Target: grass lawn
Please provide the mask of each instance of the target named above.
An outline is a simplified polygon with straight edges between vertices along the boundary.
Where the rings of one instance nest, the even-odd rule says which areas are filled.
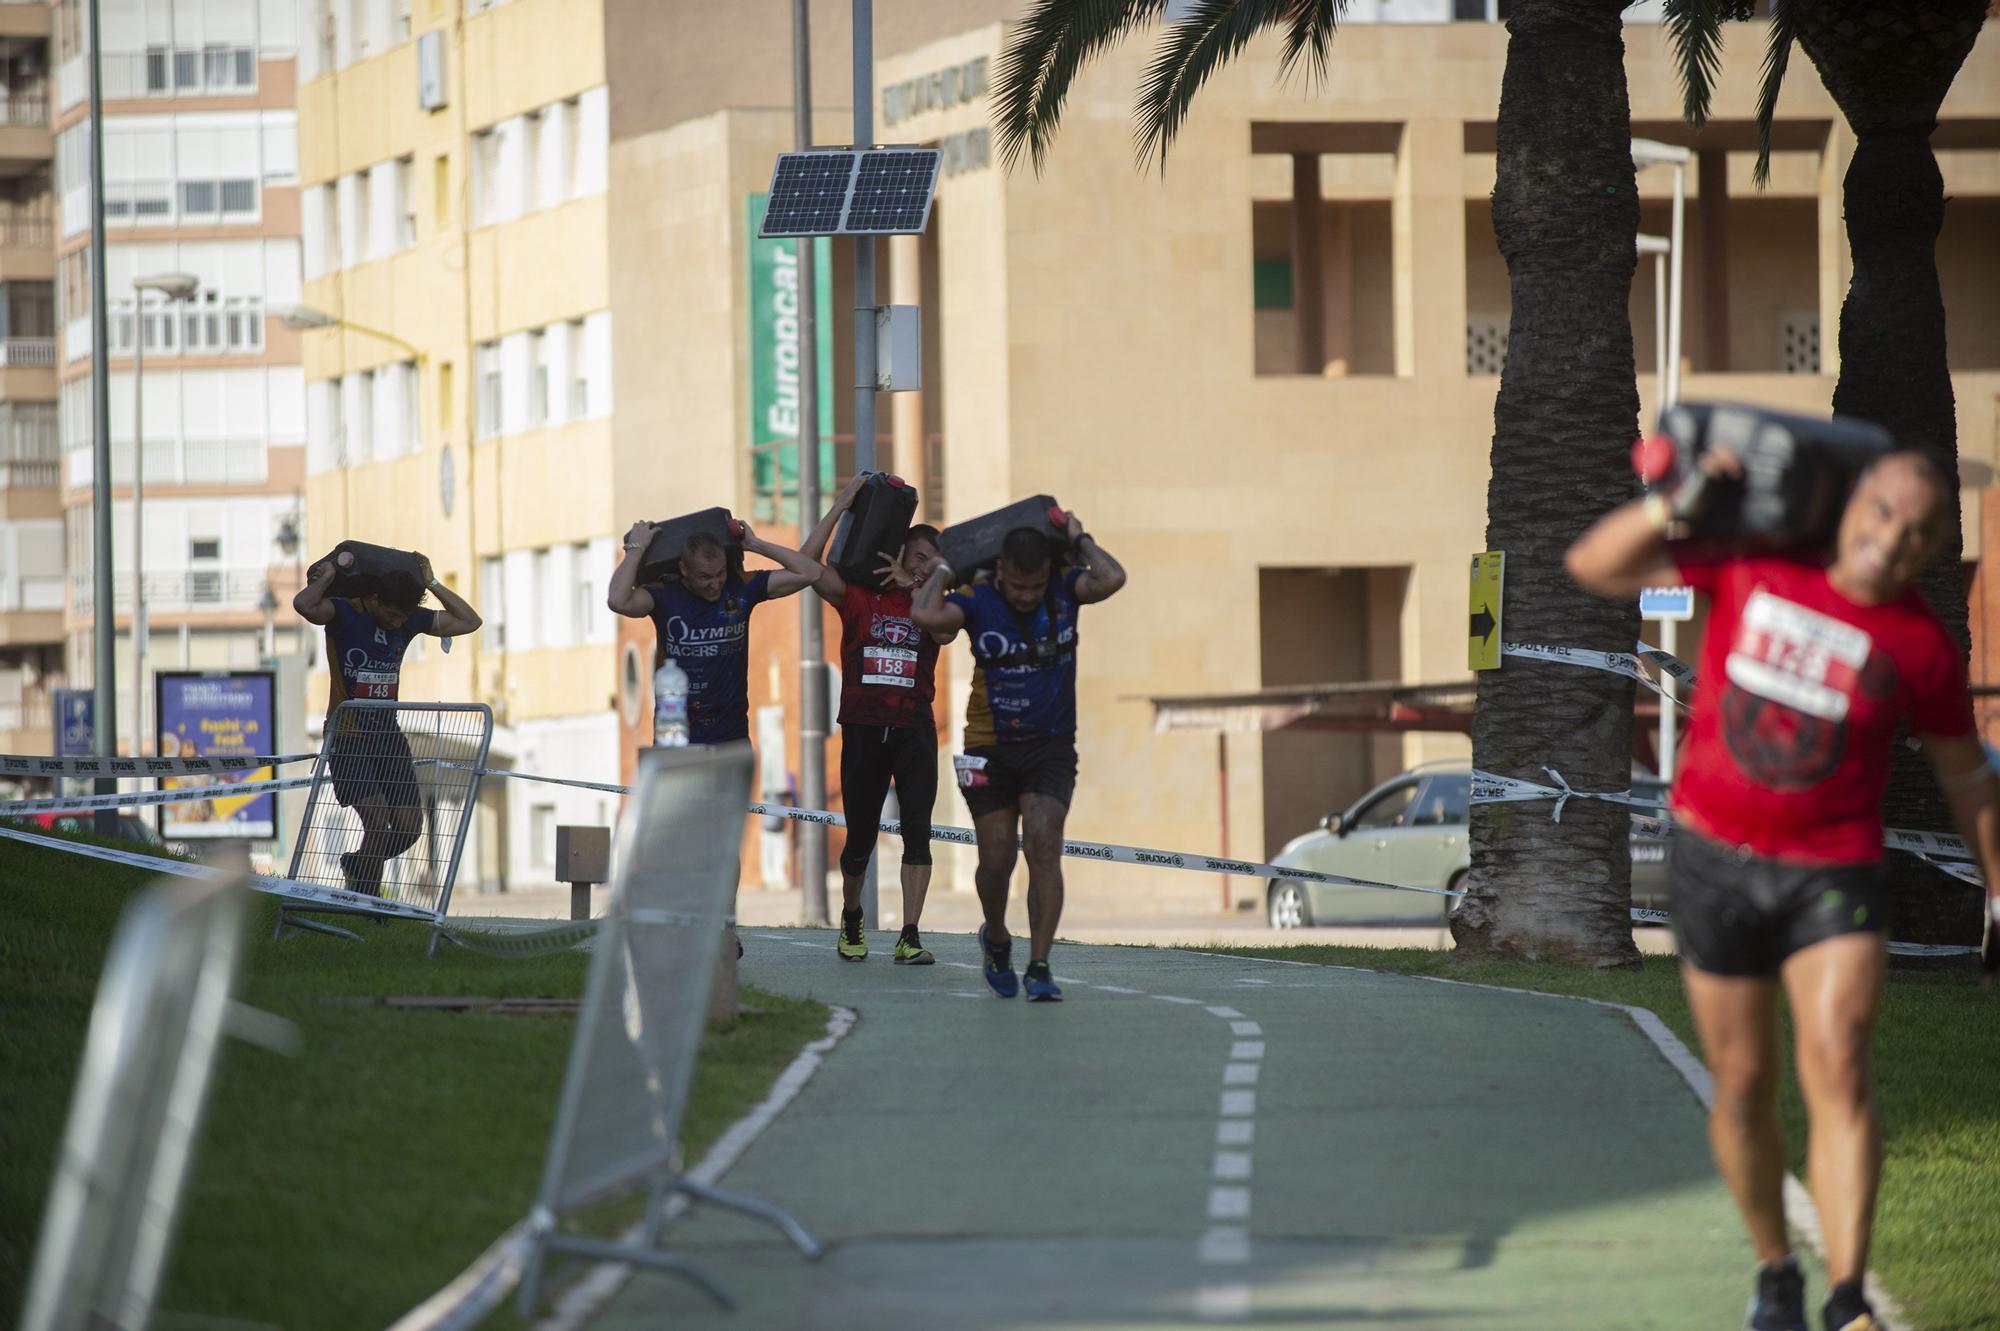
[[[1877,1086],[1885,1132],[1885,1169],[1879,1204],[1873,1263],[1877,1273],[1921,1331],[1991,1331],[2000,1315],[2000,990],[1982,990],[1970,965],[1943,971],[1892,971],[1876,1045]],[[1649,1009],[1698,1054],[1699,1048],[1673,957],[1647,956],[1642,972],[1591,972],[1532,962],[1462,962],[1448,952],[1347,946],[1301,946],[1272,948],[1208,948],[1220,952],[1443,978],[1599,999]],[[1780,1112],[1797,1170],[1802,1170],[1806,1120],[1796,1081],[1790,1073],[1789,1021],[1782,1026],[1788,1072],[1781,1093]]]
[[[573,1023],[566,1017],[349,1007],[324,1001],[341,995],[578,996],[589,958],[579,951],[535,958],[498,958],[449,947],[426,959],[427,929],[415,924],[361,925],[365,944],[309,935],[270,942],[272,904],[258,898],[237,997],[296,1022],[304,1038],[303,1055],[291,1059],[234,1041],[226,1043],[161,1305],[163,1325],[219,1317],[296,1330],[383,1327],[446,1282],[527,1211],[536,1188]],[[0,840],[0,1181],[0,1323],[20,1305],[100,966],[126,895],[149,879],[147,872]],[[690,1162],[757,1100],[801,1046],[823,1033],[827,1012],[821,1005],[745,990],[758,1014],[706,1042],[684,1132]]]

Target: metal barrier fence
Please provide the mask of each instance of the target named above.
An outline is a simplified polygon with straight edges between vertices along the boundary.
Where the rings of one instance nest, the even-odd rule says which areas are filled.
[[[22,1323],[23,1331],[86,1331],[147,1326],[158,1288],[230,1005],[229,993],[241,944],[245,874],[219,879],[164,878],[137,896],[120,921],[104,966],[50,1193]]]
[[[287,878],[296,882],[346,890],[424,912],[439,924],[443,921],[476,808],[480,777],[494,729],[491,709],[479,704],[349,700],[330,713]],[[284,903],[275,930],[280,937],[287,925],[355,937],[349,931],[302,917],[301,911],[352,913],[321,905]]]
[[[807,1257],[820,1256],[820,1246],[790,1215],[768,1203],[698,1182],[676,1170],[680,1127],[708,1014],[710,991],[736,892],[739,848],[754,764],[748,743],[715,747],[642,750],[637,791],[621,826],[611,894],[593,952],[537,1200],[528,1222],[530,1249],[519,1293],[520,1314],[529,1318],[536,1308],[543,1265],[551,1254],[632,1263],[683,1275],[727,1307],[727,1294],[694,1264],[657,1246],[674,1195],[725,1206],[776,1224]],[[559,1229],[562,1218],[605,1198],[646,1187],[648,1204],[638,1243],[609,1241]]]

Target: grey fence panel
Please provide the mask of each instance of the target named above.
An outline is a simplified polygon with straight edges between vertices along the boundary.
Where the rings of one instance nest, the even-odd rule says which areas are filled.
[[[22,1324],[24,1331],[97,1331],[102,1327],[139,1331],[150,1319],[214,1068],[240,946],[246,877],[239,874],[225,880],[163,879],[136,898],[119,923],[102,973],[39,1243]]]
[[[493,728],[492,711],[485,705],[355,700],[342,703],[329,715],[288,876],[295,881],[349,890],[423,910],[439,921],[446,914],[462,855],[475,818],[481,767],[485,766]]]
[[[535,1244],[520,1294],[524,1316],[536,1299],[541,1261],[548,1252],[638,1262],[688,1275],[720,1298],[720,1290],[686,1262],[655,1248],[656,1219],[641,1244],[610,1244],[558,1231],[563,1216],[620,1191],[651,1189],[650,1217],[659,1217],[665,1195],[676,1190],[771,1220],[814,1256],[819,1247],[790,1217],[767,1204],[696,1186],[673,1173],[674,1151],[707,1020],[711,985],[733,911],[741,840],[754,765],[748,743],[713,747],[643,751],[637,788],[623,819],[610,899],[596,940],[532,1223]]]

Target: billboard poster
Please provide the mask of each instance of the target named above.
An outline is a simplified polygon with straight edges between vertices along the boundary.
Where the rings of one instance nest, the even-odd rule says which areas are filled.
[[[162,757],[242,756],[275,751],[275,672],[266,670],[200,672],[157,672],[155,678],[157,733],[156,753]],[[266,793],[159,805],[160,835],[171,842],[216,839],[273,839],[276,834],[276,794]],[[161,789],[270,781],[278,774],[272,767],[264,767],[240,772],[162,778]]]
[[[55,757],[95,757],[94,738],[94,689],[59,688],[54,690],[55,712]]]
[[[745,222],[749,256],[750,430],[755,522],[797,522],[800,415],[798,324],[801,299],[797,245],[793,238],[758,239],[766,195],[749,194]],[[835,473],[831,307],[832,254],[828,238],[813,239],[818,380],[818,430],[821,484],[829,495]]]

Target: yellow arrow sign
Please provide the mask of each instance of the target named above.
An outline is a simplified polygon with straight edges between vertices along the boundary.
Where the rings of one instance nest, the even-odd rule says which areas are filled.
[[[1468,668],[1475,672],[1500,668],[1502,633],[1501,628],[1505,552],[1494,551],[1474,555],[1471,561],[1468,636]]]

